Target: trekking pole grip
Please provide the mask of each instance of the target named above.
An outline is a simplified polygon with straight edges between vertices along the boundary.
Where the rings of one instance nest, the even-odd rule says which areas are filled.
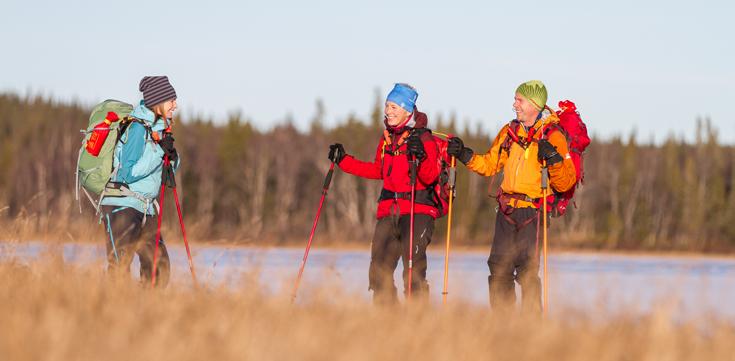
[[[175,188],[176,186],[175,175],[174,175],[169,156],[164,154],[161,176],[161,184],[170,188]]]
[[[451,158],[451,162],[449,170],[449,176],[448,183],[451,188],[454,189],[456,185],[456,169],[455,165],[456,159],[453,155]]]
[[[333,162],[332,162],[325,178],[323,186],[323,190],[326,192],[329,188],[333,175],[334,171],[334,167],[335,163]]]
[[[416,184],[417,176],[417,172],[418,164],[417,159],[414,155],[409,155],[409,166],[410,164],[409,171],[410,182],[411,186]]]
[[[548,189],[549,177],[548,169],[546,165],[546,163],[544,160],[543,166],[541,170],[542,175],[541,184],[541,188],[544,189]]]

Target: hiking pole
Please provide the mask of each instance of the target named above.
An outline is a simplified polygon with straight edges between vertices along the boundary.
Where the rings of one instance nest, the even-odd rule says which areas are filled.
[[[456,181],[456,168],[455,166],[456,158],[452,155],[449,173],[449,184],[450,188],[448,206],[448,218],[447,225],[446,246],[445,253],[444,276],[444,283],[442,295],[443,295],[443,304],[446,305],[448,292],[448,271],[450,244],[451,233],[453,200],[455,191]]]
[[[193,262],[187,238],[181,209],[177,192],[177,188],[174,184],[173,193],[181,228],[183,238],[187,254],[188,260],[193,282],[195,288],[198,287],[198,284]]]
[[[161,239],[161,233],[162,217],[164,206],[165,182],[162,182],[161,186],[158,216],[156,237],[155,242],[154,255],[152,268],[151,281],[151,286],[155,287],[157,268],[157,264],[160,239]],[[169,160],[168,155],[164,155],[164,167],[169,165]]]
[[[548,186],[549,176],[546,162],[544,160],[542,170],[542,180],[541,185],[543,192],[543,278],[544,276],[543,285],[543,314],[544,318],[548,318],[548,261],[547,230],[547,206]]]
[[[417,171],[417,160],[415,156],[411,156],[410,165],[411,202],[410,213],[409,246],[408,275],[407,299],[411,299],[412,289],[413,258],[414,230],[415,208],[415,198]]]
[[[322,209],[331,181],[334,171],[335,162],[332,162],[324,180],[322,192],[317,212],[305,250],[295,285],[292,294],[291,302],[293,303],[295,300],[307,259],[314,235]]]

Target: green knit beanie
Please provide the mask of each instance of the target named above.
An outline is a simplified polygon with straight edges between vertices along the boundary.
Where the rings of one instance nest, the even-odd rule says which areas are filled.
[[[545,107],[547,99],[547,91],[545,85],[540,81],[536,80],[532,80],[522,84],[516,89],[516,93],[520,94],[528,100],[532,102],[537,109],[541,110]]]

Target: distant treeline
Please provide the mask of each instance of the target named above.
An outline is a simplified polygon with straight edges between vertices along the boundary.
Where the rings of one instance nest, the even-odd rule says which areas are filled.
[[[323,127],[324,106],[318,101],[316,114],[305,120],[311,124],[308,133],[300,132],[289,121],[264,132],[235,114],[224,125],[201,119],[184,119],[175,125],[176,144],[183,162],[178,177],[188,231],[195,240],[225,240],[254,244],[280,244],[305,241],[314,218],[328,161],[326,157],[329,143],[342,142],[349,152],[364,160],[372,159],[382,132],[382,101],[378,97],[370,120],[349,117],[335,128]],[[576,196],[577,209],[572,209],[564,218],[552,220],[551,244],[558,247],[652,250],[735,251],[735,153],[732,146],[718,144],[716,133],[708,120],[698,120],[691,125],[697,136],[693,144],[672,137],[661,145],[639,144],[632,133],[627,139],[594,140],[585,157],[585,181]],[[76,159],[82,141],[79,130],[86,127],[89,108],[75,104],[62,104],[40,97],[28,97],[6,94],[0,96],[0,230],[0,237],[44,236],[62,239],[82,239],[101,235],[91,207],[82,199],[82,214],[74,197]],[[361,179],[339,172],[335,175],[319,226],[317,243],[360,242],[368,246],[375,222],[376,201],[381,187],[380,182]],[[452,234],[454,244],[489,245],[492,236],[496,203],[489,195],[489,179],[471,174],[460,164]],[[460,135],[475,151],[486,151],[494,135],[471,129],[455,129],[455,120],[429,115],[429,127],[438,131]],[[164,214],[174,238],[179,238],[173,205],[170,197]],[[446,217],[439,221],[433,243],[444,243]]]

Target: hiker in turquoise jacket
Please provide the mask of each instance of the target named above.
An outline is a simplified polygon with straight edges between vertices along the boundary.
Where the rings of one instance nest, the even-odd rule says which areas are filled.
[[[109,240],[107,244],[108,263],[111,273],[128,273],[134,254],[139,255],[141,280],[150,282],[154,255],[158,208],[157,200],[161,189],[162,182],[173,182],[173,172],[180,164],[170,131],[171,119],[176,107],[176,93],[166,76],[147,76],[141,80],[139,88],[144,97],[128,116],[141,122],[132,122],[121,136],[115,150],[113,164],[114,172],[101,201],[101,210]],[[159,256],[156,279],[156,286],[165,286],[169,280],[170,264],[168,255],[162,236],[159,245]],[[168,155],[172,166],[164,167],[164,155]]]

